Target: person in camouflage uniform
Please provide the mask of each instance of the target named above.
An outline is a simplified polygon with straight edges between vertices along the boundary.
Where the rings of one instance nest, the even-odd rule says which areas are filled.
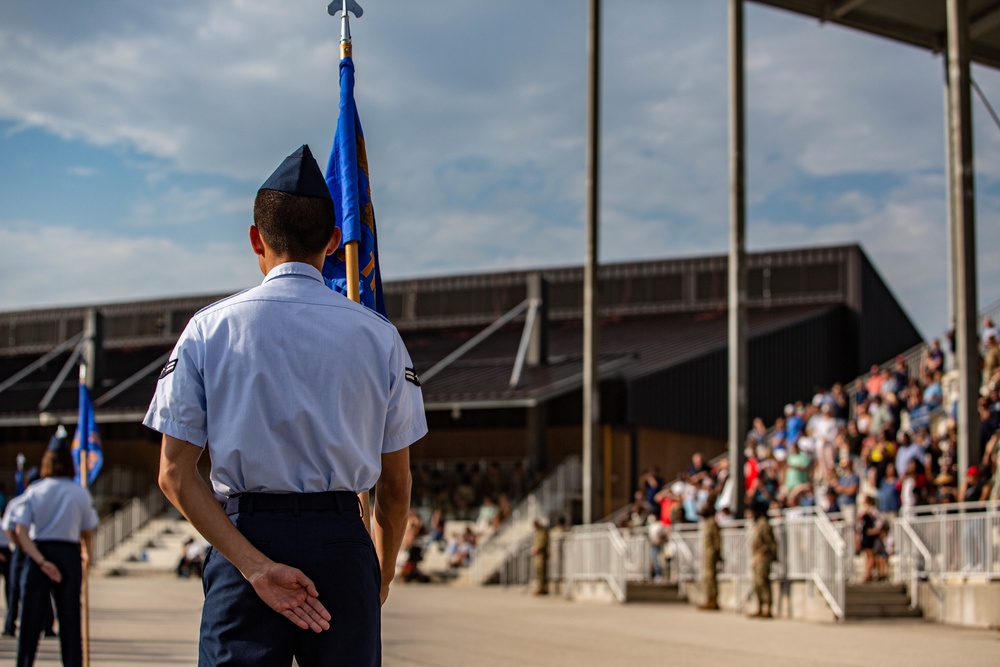
[[[703,519],[702,526],[703,552],[702,578],[705,595],[705,602],[698,608],[702,610],[719,610],[718,599],[717,568],[722,561],[721,548],[721,537],[718,525],[715,518],[714,498],[709,497],[701,511],[701,515]]]
[[[766,509],[756,506],[753,511],[754,519],[751,536],[752,563],[755,593],[758,600],[758,611],[750,616],[757,618],[772,618],[771,607],[772,597],[771,592],[770,573],[772,564],[777,558],[777,545],[774,534],[767,517]]]
[[[548,567],[549,545],[549,532],[547,526],[541,520],[535,520],[533,540],[531,550],[536,582],[536,586],[533,595],[548,595]]]

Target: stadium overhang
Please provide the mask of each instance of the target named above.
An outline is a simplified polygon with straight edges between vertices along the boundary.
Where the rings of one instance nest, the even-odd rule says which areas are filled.
[[[978,390],[977,283],[975,213],[975,191],[971,93],[973,85],[970,64],[974,62],[993,68],[1000,68],[1000,0],[750,0],[757,4],[784,10],[937,52],[944,56],[948,198],[948,230],[950,257],[950,281],[949,310],[955,329],[959,395],[957,417],[957,459],[962,482],[979,435]],[[748,0],[729,0],[730,207],[729,400],[729,446],[735,485],[741,484],[742,436],[750,426],[746,410],[747,374],[746,309],[739,296],[746,290],[745,249],[746,206],[745,201],[745,123],[744,6]],[[742,510],[736,493],[735,515]]]
[[[757,4],[774,7],[814,18],[821,22],[839,25],[940,53],[946,52],[948,40],[947,0],[751,0]],[[967,17],[970,57],[975,63],[1000,69],[1000,0],[965,0],[967,7]]]

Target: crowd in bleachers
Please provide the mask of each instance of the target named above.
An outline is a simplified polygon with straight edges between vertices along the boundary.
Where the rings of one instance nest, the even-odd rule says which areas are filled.
[[[1000,496],[1000,473],[997,465],[1000,431],[1000,349],[997,332],[988,318],[984,324],[982,356],[982,385],[978,403],[980,422],[979,441],[969,444],[973,456],[961,484],[956,451],[957,372],[946,370],[946,357],[938,340],[931,341],[912,370],[902,355],[887,367],[873,366],[868,374],[854,382],[851,393],[841,384],[816,388],[810,400],[788,404],[770,425],[758,417],[745,438],[744,488],[734,490],[726,457],[711,464],[695,453],[689,466],[670,484],[655,466],[642,473],[632,506],[617,519],[620,528],[647,529],[653,549],[663,538],[664,527],[697,521],[708,503],[714,505],[720,526],[733,520],[728,511],[734,492],[744,493],[748,511],[757,508],[773,511],[799,507],[819,508],[857,523],[859,548],[867,557],[866,578],[881,577],[877,553],[884,552],[885,518],[923,505],[962,502],[996,501]]]
[[[422,464],[414,467],[411,497],[411,506],[439,510],[450,519],[476,522],[480,532],[485,532],[491,526],[495,527],[509,516],[513,503],[522,498],[538,480],[526,468],[521,460],[509,462],[492,461],[488,463],[462,461],[447,465]]]

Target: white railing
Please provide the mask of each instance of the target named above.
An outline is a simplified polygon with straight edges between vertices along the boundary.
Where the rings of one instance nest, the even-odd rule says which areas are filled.
[[[771,519],[779,551],[779,558],[772,567],[772,579],[810,581],[816,585],[838,619],[844,619],[847,581],[851,578],[853,567],[853,525],[819,511],[799,509]],[[736,521],[720,529],[723,559],[718,579],[734,582],[737,609],[741,609],[751,597],[753,590],[751,570],[752,555],[750,545],[752,522]],[[669,546],[674,564],[671,579],[680,582],[696,581],[701,577],[703,532],[700,525],[682,524],[669,530]],[[593,549],[595,553],[587,557],[578,555],[574,577],[598,580],[611,576],[611,566],[603,554],[609,553],[610,546],[598,543],[600,539],[611,540],[610,534],[604,527],[587,533],[587,537],[578,541],[576,549]],[[619,531],[614,533],[624,546],[622,576],[626,582],[647,580],[649,569],[649,542],[645,533],[636,533],[623,537]],[[588,572],[581,570],[588,564],[600,569]],[[579,526],[573,534],[582,530]]]
[[[123,542],[137,533],[154,518],[163,512],[167,504],[166,498],[158,488],[153,487],[145,497],[134,497],[123,507],[112,515],[105,518],[94,532],[92,562],[97,563],[105,559]]]
[[[920,580],[929,576],[928,568],[933,561],[933,556],[909,522],[904,520],[894,522],[893,528],[895,536],[894,541],[896,545],[896,566],[893,574],[895,581],[899,582],[909,578],[910,604],[911,608],[917,607],[919,600],[918,588]]]
[[[567,590],[571,590],[573,583],[586,582],[605,582],[617,600],[624,602],[626,598],[628,546],[616,527],[608,522],[575,527],[565,540],[563,553],[564,563],[564,580],[568,583]]]
[[[497,574],[506,560],[515,556],[532,534],[535,519],[547,520],[556,515],[568,514],[568,504],[575,494],[579,493],[582,485],[581,458],[574,456],[566,459],[532,492],[527,495],[514,509],[511,515],[495,532],[482,540],[472,561],[471,576],[474,583],[485,583]]]
[[[814,517],[814,524],[820,539],[815,539],[815,550],[811,555],[815,560],[813,564],[812,578],[839,621],[845,619],[846,593],[846,580],[853,567],[853,549],[849,547],[841,531],[844,526],[835,526],[824,512],[815,512]],[[853,545],[853,538],[849,543]]]
[[[944,577],[979,578],[986,580],[1000,580],[1000,502],[984,502],[921,506],[904,512],[895,521],[894,537],[896,546],[897,560],[894,576],[898,581],[915,581],[920,578]]]
[[[739,520],[720,528],[722,563],[718,573],[718,580],[734,582],[736,603],[736,610],[741,611],[753,592],[753,585],[751,572],[750,533],[752,522]],[[701,566],[698,562],[699,573]]]
[[[496,570],[500,586],[521,586],[530,584],[534,576],[531,550],[533,541],[532,537],[528,537],[510,551],[507,558],[498,564]]]
[[[646,531],[637,531],[622,537],[625,545],[625,575],[626,581],[645,581],[649,579],[653,567],[651,545]],[[663,545],[660,549],[666,549],[667,545]]]
[[[680,582],[695,581],[699,579],[702,565],[703,538],[700,525],[690,524],[685,524],[671,528],[669,532],[669,545],[673,567],[670,576]]]

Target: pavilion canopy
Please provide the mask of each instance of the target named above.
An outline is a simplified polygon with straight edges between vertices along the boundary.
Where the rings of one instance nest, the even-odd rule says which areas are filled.
[[[770,6],[813,17],[824,22],[830,22],[939,52],[946,48],[947,36],[946,0],[753,0],[759,4]],[[971,57],[974,62],[991,67],[1000,68],[1000,0],[967,0]]]

